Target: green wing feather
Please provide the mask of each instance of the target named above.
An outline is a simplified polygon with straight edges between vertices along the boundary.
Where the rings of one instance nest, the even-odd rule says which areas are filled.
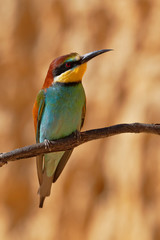
[[[40,125],[43,112],[45,105],[45,95],[44,90],[40,90],[40,91],[37,96],[37,101],[38,111],[37,122],[36,139],[37,144],[39,141],[40,129]],[[36,157],[36,163],[37,169],[37,173],[40,185],[42,184],[43,174],[43,155],[40,155]]]
[[[44,90],[40,90],[40,91],[37,96],[37,103],[38,109],[37,124],[36,137],[36,141],[38,144],[39,140],[40,126],[42,115],[45,105],[45,95]]]

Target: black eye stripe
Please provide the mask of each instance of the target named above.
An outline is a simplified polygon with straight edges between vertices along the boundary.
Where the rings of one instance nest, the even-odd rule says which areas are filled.
[[[53,76],[57,76],[66,71],[73,68],[74,67],[80,65],[80,61],[72,61],[68,62],[66,62],[62,64],[55,69],[54,68],[53,75]],[[67,64],[67,63],[68,63],[68,67]]]

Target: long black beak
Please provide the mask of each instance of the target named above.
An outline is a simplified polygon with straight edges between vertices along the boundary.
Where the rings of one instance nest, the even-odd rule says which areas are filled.
[[[86,54],[82,56],[80,63],[81,61],[81,65],[82,64],[89,61],[90,60],[95,57],[106,52],[112,51],[114,49],[101,49],[103,50],[94,51]]]

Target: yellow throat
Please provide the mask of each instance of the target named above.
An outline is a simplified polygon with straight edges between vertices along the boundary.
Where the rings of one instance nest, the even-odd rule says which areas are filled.
[[[81,81],[84,74],[86,70],[87,66],[87,64],[85,63],[83,64],[78,66],[65,72],[58,76],[54,77],[54,82],[69,83],[77,82]]]

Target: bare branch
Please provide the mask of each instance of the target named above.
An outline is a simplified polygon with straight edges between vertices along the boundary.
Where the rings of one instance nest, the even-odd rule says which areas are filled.
[[[49,143],[49,147],[46,147],[45,143],[40,143],[19,148],[9,152],[0,154],[0,167],[2,166],[9,161],[13,161],[25,158],[30,158],[44,153],[60,151],[71,149],[89,141],[108,137],[124,133],[147,133],[160,135],[160,124],[147,124],[137,123],[133,123],[131,124],[120,124],[104,128],[96,129],[83,132],[79,134],[71,134],[70,136],[54,141],[50,141]]]

